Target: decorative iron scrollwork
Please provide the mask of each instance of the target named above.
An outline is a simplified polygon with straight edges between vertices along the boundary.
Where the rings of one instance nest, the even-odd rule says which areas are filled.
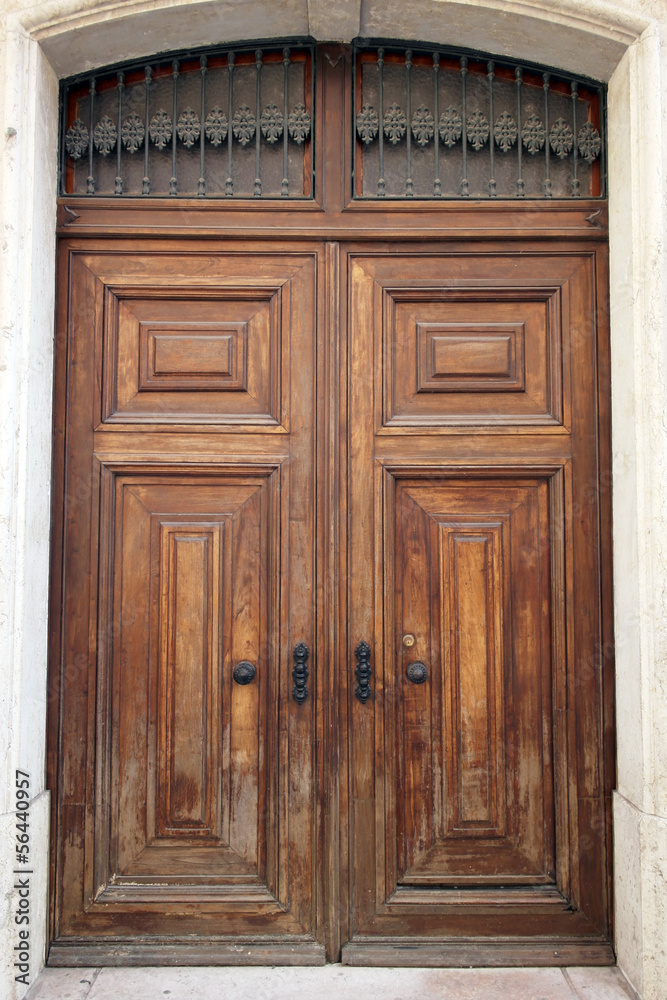
[[[206,137],[212,145],[217,147],[226,139],[228,132],[228,123],[227,118],[221,108],[215,107],[208,114],[205,121],[205,133]]]
[[[173,132],[172,127],[172,120],[165,110],[159,109],[151,120],[149,128],[149,134],[153,143],[158,149],[162,150],[171,140]]]
[[[441,116],[439,123],[439,134],[442,141],[446,147],[451,149],[461,139],[462,133],[462,119],[460,114],[456,108],[452,107],[447,107]]]
[[[88,130],[82,120],[77,118],[67,131],[65,139],[65,146],[68,153],[71,158],[76,161],[82,157],[88,149],[89,135]]]
[[[94,129],[93,135],[95,147],[102,156],[107,156],[114,150],[117,140],[117,130],[115,124],[108,116],[104,116],[97,124]]]
[[[365,104],[357,115],[356,122],[357,132],[363,143],[368,144],[375,138],[379,130],[379,116],[373,107],[369,104]]]
[[[394,103],[386,111],[384,117],[384,134],[392,145],[396,145],[405,134],[407,127],[407,120],[405,114],[398,105]]]
[[[489,136],[490,128],[488,120],[484,114],[480,111],[475,111],[469,117],[467,121],[467,137],[468,141],[476,151],[480,150],[486,143]]]
[[[404,48],[400,42],[360,43],[354,44],[353,87],[354,108],[353,185],[354,198],[511,198],[596,197],[605,196],[604,116],[604,88],[550,71],[541,72],[508,62],[457,53],[423,43],[412,43]]]
[[[241,146],[246,146],[254,136],[256,127],[256,120],[248,105],[243,105],[238,110],[234,116],[232,124],[233,126],[233,134]]]
[[[357,646],[355,650],[355,655],[357,662],[355,670],[355,674],[358,682],[355,689],[355,694],[358,700],[364,704],[368,701],[372,693],[370,683],[372,672],[370,664],[371,651],[370,647],[363,639]]]
[[[283,134],[284,122],[283,115],[275,103],[270,103],[264,110],[261,116],[260,121],[261,131],[267,142],[271,144],[276,143]]]
[[[179,117],[176,130],[179,139],[186,148],[191,148],[199,138],[201,131],[201,126],[199,117],[192,108],[186,108]]]
[[[517,124],[513,117],[507,112],[503,112],[496,121],[494,127],[494,137],[497,145],[503,152],[507,152],[515,145],[518,134]]]
[[[545,128],[541,120],[533,113],[527,120],[523,126],[521,134],[524,146],[531,155],[535,155],[544,145],[546,134]]]
[[[411,124],[412,133],[416,141],[421,147],[425,147],[434,136],[435,126],[433,115],[425,105],[421,105],[414,114]]]
[[[233,674],[234,681],[238,684],[244,686],[252,682],[256,675],[256,667],[250,661],[240,661],[234,669]]]
[[[598,157],[601,147],[601,139],[598,131],[590,122],[586,122],[579,132],[577,142],[580,154],[590,164]]]
[[[63,116],[59,170],[61,194],[169,196],[219,198],[314,198],[315,49],[309,40],[295,45],[269,44],[260,48],[247,43],[209,47],[195,60],[191,51],[167,57],[158,55],[133,66],[104,69],[97,74],[71,78],[62,85]],[[281,146],[282,171],[274,151]],[[282,73],[275,73],[278,54],[282,63]],[[254,146],[254,163],[247,154],[249,146]],[[143,172],[137,169],[136,160],[143,160]]]
[[[292,139],[297,145],[301,145],[310,135],[311,127],[311,116],[303,104],[297,104],[288,117],[288,128],[289,134]]]
[[[294,649],[293,653],[294,663],[292,674],[294,685],[292,693],[293,699],[299,704],[303,704],[308,696],[307,680],[309,675],[307,664],[309,656],[309,648],[301,641]]]
[[[409,664],[406,671],[407,676],[410,681],[415,684],[422,684],[428,679],[428,668],[422,661],[416,661]]]
[[[130,153],[135,153],[141,146],[143,142],[145,134],[145,130],[144,125],[141,119],[136,113],[132,113],[122,124],[121,134],[123,144]]]
[[[574,138],[572,130],[568,123],[560,116],[554,123],[550,130],[549,136],[551,149],[557,155],[559,159],[565,159],[573,148]]]

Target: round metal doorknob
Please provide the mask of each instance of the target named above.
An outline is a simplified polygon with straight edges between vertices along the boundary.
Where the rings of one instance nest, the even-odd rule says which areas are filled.
[[[247,685],[253,680],[256,675],[256,667],[248,661],[240,661],[233,670],[233,677],[236,682],[241,685]]]
[[[409,664],[406,671],[408,679],[415,684],[422,684],[427,680],[428,674],[427,666],[423,662],[417,661]]]

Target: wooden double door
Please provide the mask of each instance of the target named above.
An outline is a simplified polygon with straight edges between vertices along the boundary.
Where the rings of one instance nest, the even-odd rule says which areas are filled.
[[[578,241],[431,239],[129,239],[64,235],[60,242],[50,740],[50,777],[54,806],[52,963],[319,963],[329,959],[362,964],[493,964],[609,961],[609,794],[613,771],[609,687],[609,590],[603,570],[608,512],[604,244]]]

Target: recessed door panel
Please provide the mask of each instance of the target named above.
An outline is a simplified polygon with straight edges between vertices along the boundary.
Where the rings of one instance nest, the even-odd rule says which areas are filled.
[[[100,877],[108,889],[141,885],[145,897],[149,886],[156,902],[176,885],[257,883],[276,893],[277,873],[266,869],[267,841],[276,842],[276,818],[268,808],[268,789],[277,786],[279,754],[266,752],[275,743],[276,717],[278,617],[267,582],[279,559],[275,518],[278,471],[253,476],[194,479],[176,471],[152,482],[143,474],[114,476],[115,545],[110,570],[115,584],[109,610],[119,629],[111,659],[114,730],[111,754],[109,858],[99,857]],[[234,672],[240,663],[250,664],[255,672],[249,684],[235,683]]]
[[[105,295],[106,326],[105,333],[107,362],[104,372],[103,395],[103,420],[108,423],[209,423],[272,426],[281,423],[281,376],[282,304],[280,284],[261,288],[236,287],[227,278],[222,288],[178,287],[178,283],[148,289],[129,285],[109,285]]]
[[[553,786],[549,732],[551,711],[549,522],[547,482],[506,482],[475,478],[470,480],[395,480],[395,574],[388,584],[395,589],[395,674],[389,681],[397,711],[394,725],[398,740],[396,807],[396,882],[402,885],[534,884],[555,882]]]
[[[452,425],[463,421],[474,424],[553,424],[561,421],[560,368],[553,363],[559,358],[559,296],[557,288],[526,287],[497,289],[491,277],[466,287],[463,281],[451,282],[443,263],[432,267],[434,276],[442,275],[444,287],[420,288],[384,287],[386,326],[384,348],[385,403],[382,423],[387,427]]]

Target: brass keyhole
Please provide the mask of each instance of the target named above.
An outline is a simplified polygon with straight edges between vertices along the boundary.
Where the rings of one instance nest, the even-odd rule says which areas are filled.
[[[411,648],[415,643],[415,637],[412,633],[408,633],[404,635],[402,641],[405,648]]]

